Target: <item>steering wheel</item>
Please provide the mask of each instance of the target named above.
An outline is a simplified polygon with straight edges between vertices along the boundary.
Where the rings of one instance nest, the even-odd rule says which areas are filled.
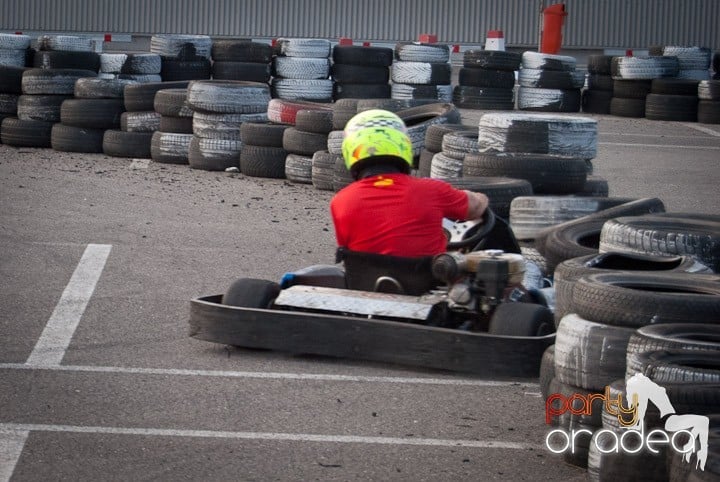
[[[454,222],[446,218],[443,219],[443,228],[448,236],[447,251],[460,250],[466,248],[474,248],[484,238],[491,232],[495,224],[495,216],[493,211],[488,207],[481,218],[462,222]]]

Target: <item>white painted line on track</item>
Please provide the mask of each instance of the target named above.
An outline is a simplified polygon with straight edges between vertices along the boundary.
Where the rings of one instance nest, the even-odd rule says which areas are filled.
[[[599,142],[598,141],[598,145],[613,146],[633,147],[637,147],[670,148],[674,148],[696,150],[720,150],[720,147],[712,146],[696,146],[682,145],[660,144],[652,144],[630,143]]]
[[[487,448],[524,450],[537,448],[536,444],[513,442],[452,439],[382,437],[342,435],[330,435],[291,433],[217,431],[199,430],[109,427],[36,424],[24,424],[0,423],[0,437],[4,431],[30,431],[72,433],[169,437],[265,440],[300,442],[346,443],[384,445],[396,445]]]
[[[131,163],[129,167],[129,169],[136,170],[142,169],[146,169],[149,167],[150,161],[149,159],[134,159]]]
[[[41,366],[25,364],[0,363],[0,369],[25,370],[44,370],[68,372],[102,373],[109,374],[146,375],[231,378],[247,378],[273,380],[301,380],[377,383],[404,384],[435,385],[498,387],[516,386],[525,388],[538,386],[537,382],[518,382],[485,380],[408,377],[357,376],[351,375],[298,373],[203,370],[120,367],[98,366],[79,366],[69,365]]]
[[[106,245],[89,244],[44,329],[32,352],[25,363],[34,366],[51,366],[60,364],[75,331],[91,297],[101,274],[112,246]]]
[[[689,123],[684,123],[686,124],[682,124],[685,126],[716,137],[720,137],[720,132],[714,130],[710,128],[695,124]]]
[[[9,482],[22,452],[24,445],[29,434],[29,431],[20,429],[6,428],[0,424],[0,482]]]

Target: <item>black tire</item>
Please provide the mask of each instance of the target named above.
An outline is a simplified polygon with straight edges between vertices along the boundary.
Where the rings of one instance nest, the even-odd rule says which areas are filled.
[[[203,80],[210,79],[212,75],[211,65],[209,59],[185,60],[174,60],[163,58],[162,63],[162,69],[160,74],[164,82],[194,80]]]
[[[283,138],[283,148],[290,153],[298,154],[306,156],[312,156],[315,152],[327,149],[327,134],[322,134],[302,131],[295,127],[290,127],[284,131]]]
[[[532,240],[543,230],[608,208],[632,201],[634,198],[623,198],[564,196],[532,196],[515,198],[511,204],[509,219],[510,224],[518,240]]]
[[[59,50],[51,51],[45,50],[34,51],[31,65],[36,68],[47,69],[78,69],[98,72],[100,68],[100,54],[93,52],[63,51]]]
[[[542,398],[543,400],[547,400],[551,393],[557,393],[555,392],[550,392],[553,378],[555,378],[554,357],[555,346],[553,344],[548,347],[543,354],[540,365],[539,382]]]
[[[644,98],[641,99],[613,97],[610,102],[609,113],[613,115],[622,117],[639,118],[645,117],[646,102]]]
[[[442,151],[442,142],[445,134],[452,132],[472,129],[472,127],[464,124],[433,124],[427,128],[425,138],[425,149],[431,152],[436,153]]]
[[[154,111],[164,116],[185,117],[192,117],[193,112],[187,105],[187,88],[177,88],[175,89],[162,89],[156,92],[153,103]]]
[[[608,220],[604,225],[601,233],[599,249],[603,251],[613,251],[652,254],[662,256],[690,256],[716,272],[720,272],[720,216],[688,213],[657,213],[659,214],[630,217],[622,217]]]
[[[697,93],[698,97],[702,100],[720,100],[720,80],[704,80],[699,82],[698,87]]]
[[[270,63],[233,62],[229,61],[215,61],[212,65],[212,78],[220,80],[229,80],[248,81],[265,83],[269,83],[271,79]]]
[[[502,303],[496,307],[491,318],[488,330],[488,334],[503,336],[531,337],[548,335],[554,332],[553,314],[547,307],[538,304],[518,302],[508,302]]]
[[[29,69],[22,67],[0,65],[0,92],[12,94],[22,94],[22,77],[24,72]]]
[[[647,325],[637,329],[630,339],[627,348],[626,366],[627,364],[626,378],[642,371],[642,367],[639,357],[644,354],[669,350],[676,350],[713,352],[720,357],[720,324],[692,323],[672,324]]]
[[[103,153],[103,145],[104,129],[96,129],[72,126],[61,124],[54,124],[51,134],[51,145],[54,150],[66,152],[93,153]]]
[[[558,324],[560,319],[569,312],[572,301],[572,292],[575,282],[582,276],[599,273],[653,272],[704,273],[711,273],[708,268],[689,257],[663,257],[641,254],[632,254],[613,252],[604,253],[578,257],[565,260],[556,266],[553,277],[555,292],[555,319]]]
[[[16,147],[28,147],[47,148],[51,147],[51,134],[54,123],[45,121],[27,120],[23,120],[13,117],[8,117],[3,119],[0,129],[0,139],[3,144]]]
[[[530,183],[534,194],[571,194],[583,189],[587,174],[585,160],[558,156],[538,154],[508,153],[487,154],[483,153],[468,153],[464,158],[462,170],[463,176],[498,177],[506,177],[526,180]]]
[[[584,88],[586,77],[584,73],[579,71],[558,71],[538,69],[523,69],[519,72],[518,83],[521,87],[531,87],[547,89],[574,90]]]
[[[153,133],[151,141],[151,157],[153,161],[160,163],[186,165],[188,164],[188,159],[189,145],[194,135],[188,134],[166,133],[159,131]]]
[[[629,99],[643,99],[651,92],[652,80],[629,80],[615,79],[613,83],[613,93],[614,97]]]
[[[660,212],[664,212],[664,204],[658,198],[643,198],[591,214],[541,231],[536,238],[536,248],[546,257],[548,272],[552,273],[557,265],[567,259],[594,254],[599,251],[599,239],[603,224],[608,220],[617,217],[629,215],[639,215]]]
[[[592,91],[605,91],[614,92],[614,81],[611,76],[607,75],[595,74],[589,74],[587,80],[588,89]]]
[[[463,66],[467,68],[478,68],[499,70],[512,71],[519,70],[521,62],[521,55],[513,52],[485,50],[469,50],[464,52],[463,57]]]
[[[120,119],[121,115],[125,110],[123,99],[68,99],[63,102],[61,108],[61,120],[64,125],[90,129],[112,129],[120,127]]]
[[[152,132],[129,132],[111,129],[105,131],[103,138],[103,150],[104,154],[114,157],[151,159],[151,148]]]
[[[393,49],[384,47],[377,47],[345,46],[337,45],[333,47],[332,56],[334,62],[338,64],[349,64],[373,67],[390,67],[393,61],[394,55]]]
[[[651,80],[651,93],[667,95],[679,95],[695,97],[698,97],[699,80],[672,78],[660,78]]]
[[[604,90],[585,90],[582,95],[582,112],[600,114],[610,114],[612,98],[612,91]]]
[[[61,118],[61,107],[64,102],[69,99],[73,99],[73,97],[68,95],[21,95],[17,98],[16,113],[18,118],[24,120],[34,120],[50,122],[60,122]]]
[[[645,353],[636,357],[641,373],[662,386],[669,384],[703,385],[708,384],[720,386],[720,358],[715,351],[690,350],[688,351],[680,349],[676,350]],[[720,391],[713,390],[714,397],[710,405],[714,408],[720,407]],[[704,410],[697,409],[697,413],[703,412],[708,414],[708,407],[704,402],[697,405],[705,405]]]
[[[295,126],[298,130],[313,133],[323,134],[327,136],[333,129],[333,110],[299,110],[296,115],[296,121]],[[327,147],[327,141],[326,143],[325,148]]]
[[[292,126],[296,124],[297,113],[301,110],[333,110],[336,106],[323,103],[312,101],[297,100],[273,98],[269,102],[267,107],[268,117],[270,121],[279,124],[286,124]]]
[[[237,62],[269,64],[272,59],[272,47],[268,44],[241,39],[226,40],[221,39],[212,41],[211,56],[215,62]]]
[[[650,93],[646,98],[645,118],[652,120],[659,120],[689,122],[697,122],[697,113],[698,97],[683,95],[667,95]]]
[[[184,88],[188,87],[189,81],[179,81],[175,82],[158,82],[133,84],[125,86],[124,91],[124,103],[126,111],[154,111],[154,99],[157,92],[163,89]]]
[[[555,376],[560,382],[590,390],[598,390],[603,391],[606,386],[616,379],[624,377],[626,370],[626,348],[634,329],[627,327],[613,326],[589,320],[584,317],[573,314],[567,314],[561,321],[557,329],[555,348]]]
[[[280,293],[280,288],[279,284],[274,282],[265,280],[248,278],[242,278],[233,282],[224,294],[222,298],[222,304],[232,306],[247,308],[258,308],[262,309],[269,308]]]
[[[586,275],[577,280],[573,288],[571,306],[567,309],[581,316],[602,323],[624,327],[638,328],[649,324],[670,323],[717,323],[720,318],[720,276],[697,274],[690,276],[684,273],[641,273],[607,273]]]
[[[124,131],[143,132],[153,132],[159,130],[161,115],[153,111],[135,111],[133,112],[125,112],[121,114],[120,123],[120,129]]]
[[[390,77],[390,70],[386,67],[374,67],[349,64],[336,63],[332,65],[330,73],[334,81],[338,83],[361,84],[387,84]]]
[[[339,99],[332,105],[333,117],[333,130],[342,131],[349,120],[358,113],[358,105],[359,99]]]
[[[124,87],[134,82],[128,80],[118,79],[92,78],[79,78],[75,83],[74,95],[76,98],[95,99],[101,98],[110,99],[122,99],[124,94]]]
[[[472,86],[458,85],[453,88],[452,100],[455,105],[461,108],[485,110],[512,110],[514,107],[514,93],[513,89],[484,88]]]
[[[458,75],[458,85],[492,88],[508,89],[512,90],[515,84],[515,76],[512,71],[502,70],[495,70],[475,68],[460,68]]]
[[[582,191],[575,194],[577,196],[605,197],[609,197],[609,185],[607,179],[600,176],[589,174],[586,179],[586,183]]]
[[[291,126],[284,124],[265,123],[253,122],[243,122],[240,127],[240,138],[245,145],[252,145],[264,147],[275,147],[282,148],[284,133]]]
[[[312,155],[289,153],[286,158],[285,169],[285,178],[294,183],[312,184]]]
[[[523,69],[527,68],[560,71],[575,71],[577,62],[575,58],[570,56],[543,53],[531,51],[525,51],[522,55],[521,65]]]
[[[188,163],[191,169],[210,171],[224,171],[228,168],[233,167],[239,168],[239,158],[242,146],[241,142],[236,140],[212,139],[195,137],[194,135],[189,145],[188,156]]]
[[[333,185],[334,171],[338,156],[337,154],[332,154],[326,151],[318,151],[314,153],[312,160],[312,184],[317,190],[333,191],[334,187]]]
[[[452,66],[448,63],[415,62],[407,61],[397,61],[393,63],[391,76],[393,83],[402,84],[437,85],[447,85],[451,83],[452,73]]]
[[[569,90],[527,87],[520,87],[518,90],[518,98],[517,102],[519,110],[528,111],[553,112],[579,112],[581,105],[581,89],[573,89]]]
[[[701,100],[698,102],[697,113],[697,120],[699,123],[710,124],[720,124],[720,101]]]
[[[497,216],[507,218],[512,200],[517,197],[532,195],[532,186],[528,181],[520,179],[505,178],[499,177],[462,177],[464,178],[446,179],[450,184],[457,188],[477,192],[481,192],[487,195],[490,201],[490,207]]]
[[[597,74],[606,76],[610,76],[611,74],[612,56],[606,55],[589,55],[587,61],[587,67],[588,71],[592,74]]]
[[[189,83],[187,89],[187,105],[194,111],[217,113],[255,114],[253,113],[269,112],[270,92],[268,86],[262,83],[227,80],[194,80]]]
[[[281,147],[273,147],[249,145],[245,144],[240,153],[240,169],[243,174],[252,177],[257,177],[283,179],[285,178],[285,165],[288,152]]]
[[[75,69],[41,69],[37,68],[24,71],[22,79],[22,90],[24,94],[73,95],[76,80],[85,77],[97,77],[97,72],[89,70]]]
[[[436,153],[424,148],[419,156],[417,168],[415,173],[416,177],[430,177],[431,173],[431,167],[433,158]]]
[[[391,85],[386,83],[370,84],[366,84],[338,83],[333,84],[333,98],[336,99],[350,98],[355,99],[386,99],[391,97]]]
[[[159,130],[160,131],[168,133],[189,134],[193,134],[193,117],[181,117],[162,115],[160,119]]]

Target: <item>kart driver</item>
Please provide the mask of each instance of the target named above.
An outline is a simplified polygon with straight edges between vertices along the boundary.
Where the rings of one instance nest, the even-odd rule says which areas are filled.
[[[331,200],[330,207],[338,246],[354,251],[406,257],[432,256],[446,251],[447,240],[442,225],[442,218],[462,221],[481,218],[489,203],[487,196],[481,193],[457,189],[442,180],[410,176],[413,159],[412,146],[402,119],[392,112],[375,109],[356,114],[345,126],[342,150],[345,164],[356,181],[339,191]]]

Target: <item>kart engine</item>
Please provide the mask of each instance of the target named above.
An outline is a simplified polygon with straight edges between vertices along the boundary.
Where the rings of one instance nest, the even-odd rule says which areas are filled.
[[[485,250],[465,253],[455,252],[449,252],[438,255],[433,259],[432,266],[433,277],[448,284],[448,307],[454,311],[464,311],[482,313],[488,313],[513,291],[522,287],[525,270],[525,262],[521,254],[507,253],[500,250]]]

